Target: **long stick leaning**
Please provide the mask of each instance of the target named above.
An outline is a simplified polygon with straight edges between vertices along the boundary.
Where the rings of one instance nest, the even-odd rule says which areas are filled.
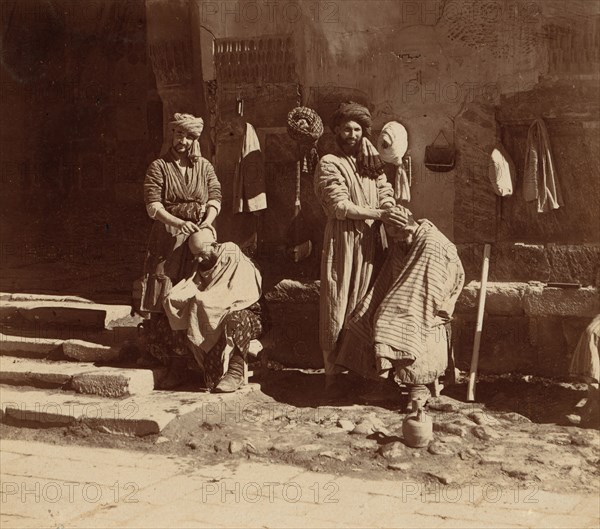
[[[472,402],[475,400],[475,392],[476,378],[478,366],[480,345],[482,333],[485,304],[491,247],[491,244],[485,244],[484,249],[480,291],[479,296],[477,319],[473,348],[467,394],[467,401]]]

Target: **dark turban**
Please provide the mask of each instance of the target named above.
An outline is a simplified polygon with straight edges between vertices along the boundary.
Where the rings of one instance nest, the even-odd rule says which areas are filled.
[[[368,109],[362,105],[351,101],[347,101],[340,104],[338,108],[333,115],[331,127],[334,132],[337,126],[349,121],[355,121],[362,127],[362,135],[360,147],[357,156],[357,166],[360,174],[372,178],[377,178],[383,171],[385,165],[380,158],[378,152],[372,144],[369,139],[372,124],[371,115]]]
[[[302,170],[307,173],[313,173],[318,161],[318,154],[316,145],[323,133],[324,129],[322,121],[320,117],[313,109],[306,107],[296,107],[289,112],[287,118],[287,130],[290,137],[297,142],[299,150],[299,154]]]
[[[317,113],[312,109],[307,107],[297,107],[288,113],[287,120],[287,131],[291,138],[300,143],[313,144],[317,142],[323,133],[323,124],[321,119]]]
[[[369,137],[371,133],[372,120],[369,110],[364,106],[351,101],[347,101],[340,104],[338,108],[333,115],[331,127],[334,132],[336,127],[341,124],[350,121],[355,121],[363,128],[363,136]]]

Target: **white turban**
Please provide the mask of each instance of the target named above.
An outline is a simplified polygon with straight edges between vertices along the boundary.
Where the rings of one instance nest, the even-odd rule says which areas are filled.
[[[397,167],[397,171],[394,188],[396,200],[409,202],[411,198],[410,191],[410,182],[403,163],[403,158],[407,151],[408,143],[408,137],[407,132],[404,126],[398,122],[394,121],[386,123],[383,128],[378,138],[377,147],[380,157],[384,162],[392,164]]]
[[[204,125],[203,119],[199,117],[196,117],[190,114],[175,113],[173,119],[169,124],[174,128],[178,127],[183,129],[187,132],[196,136],[200,136],[202,132]]]
[[[404,126],[398,122],[393,121],[386,124],[383,128],[377,142],[377,149],[382,160],[397,166],[402,164],[402,158],[406,153],[408,145],[408,137],[407,132]]]
[[[198,139],[202,132],[204,126],[204,122],[202,118],[194,116],[190,114],[175,113],[173,119],[170,123],[173,128],[181,128],[188,133],[193,135],[196,137],[192,143],[189,150],[188,155],[193,163],[195,163],[201,158],[201,152]]]

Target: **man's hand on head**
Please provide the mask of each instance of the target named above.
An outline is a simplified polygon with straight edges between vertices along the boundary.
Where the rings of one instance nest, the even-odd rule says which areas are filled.
[[[403,228],[408,224],[410,212],[405,208],[391,207],[393,208],[383,209],[381,212],[381,220],[385,223],[393,226],[399,228]]]
[[[190,235],[195,232],[199,231],[200,227],[195,223],[191,221],[185,221],[179,226],[179,230],[185,235]]]

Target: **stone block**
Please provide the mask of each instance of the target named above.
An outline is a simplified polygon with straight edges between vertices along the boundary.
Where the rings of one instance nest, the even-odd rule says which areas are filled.
[[[64,341],[62,345],[63,352],[66,357],[82,362],[106,362],[117,359],[120,352],[118,348],[106,346],[82,340],[72,339]]]
[[[277,303],[289,302],[296,303],[318,303],[319,295],[320,281],[297,281],[288,279],[284,279],[277,283],[271,291],[267,293],[265,297],[267,301]]]
[[[562,317],[534,317],[530,318],[529,327],[529,340],[533,347],[531,353],[536,356],[535,369],[531,374],[543,376],[566,376],[569,364],[570,354],[561,321]]]
[[[323,364],[322,355],[319,344],[319,315],[318,304],[312,303],[270,303],[269,308],[272,321],[272,328],[261,341],[265,346],[265,351],[269,359],[280,363],[288,367],[309,368],[321,368]]]
[[[563,245],[553,244],[532,244],[499,242],[492,245],[489,276],[489,281],[519,281],[526,282],[530,281],[551,282],[577,282],[585,286],[598,286],[600,275],[600,245],[596,244]],[[460,258],[465,269],[467,282],[473,280],[480,280],[483,249],[483,244],[473,243],[464,243],[457,245]]]
[[[570,316],[585,317],[593,316],[600,311],[600,299],[597,288],[589,287],[578,289],[572,289],[550,288],[539,285],[530,285],[526,291],[523,300],[524,309],[526,314],[534,317],[543,316]]]
[[[78,393],[91,394],[107,397],[119,397],[150,393],[154,388],[154,375],[152,370],[142,369],[121,369],[105,367],[100,367],[88,372],[75,375],[70,382],[70,388]]]
[[[537,367],[537,353],[529,341],[529,319],[525,316],[490,316],[484,319],[480,349],[479,368],[480,373],[500,374],[510,372],[534,373]],[[457,314],[453,324],[453,335],[457,368],[464,370],[469,370],[471,360],[476,322],[476,314]]]
[[[514,315],[519,316],[524,314],[522,299],[528,284],[513,282],[491,282],[487,283],[485,312],[491,315],[501,315],[499,316]],[[477,311],[479,297],[480,285],[480,281],[472,281],[465,286],[458,300],[456,308],[456,312],[470,312]]]
[[[547,282],[551,273],[550,265],[543,245],[533,245],[518,243],[497,243],[492,245],[488,281],[506,281],[519,282],[538,281]],[[459,256],[463,264],[467,282],[474,280],[479,281],[481,277],[481,273],[484,244],[469,243],[457,245]]]
[[[578,282],[585,286],[595,286],[600,287],[598,283],[598,278],[600,271],[600,245],[596,244],[582,245],[564,245],[548,244],[547,249],[548,260],[550,264],[551,272],[549,280],[553,282]]]

